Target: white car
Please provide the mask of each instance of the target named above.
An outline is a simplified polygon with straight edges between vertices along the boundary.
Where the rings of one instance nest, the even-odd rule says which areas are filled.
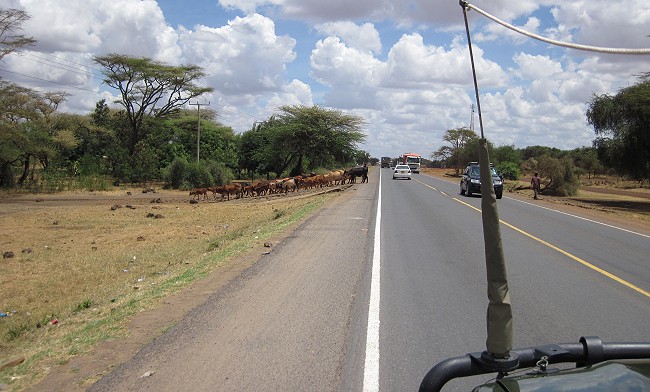
[[[411,180],[411,175],[412,173],[410,167],[407,165],[396,165],[393,172],[393,179],[404,178],[410,180]]]

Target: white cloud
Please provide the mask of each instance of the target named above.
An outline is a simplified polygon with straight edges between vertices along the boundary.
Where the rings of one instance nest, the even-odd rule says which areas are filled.
[[[276,112],[279,107],[286,105],[300,105],[311,106],[313,105],[312,98],[312,94],[310,86],[301,81],[295,79],[283,87],[282,91],[274,93],[272,97],[268,100],[267,107],[269,118],[272,113]]]
[[[350,21],[344,21],[342,22],[333,22],[317,25],[316,29],[322,33],[339,37],[345,44],[352,48],[360,50],[366,50],[375,54],[380,54],[382,45],[379,33],[371,23],[366,23],[362,25],[358,25]]]
[[[219,92],[229,95],[240,94],[253,94],[280,89],[284,83],[283,76],[286,64],[294,60],[295,55],[293,51],[296,41],[292,37],[276,35],[274,21],[257,13],[244,17],[237,17],[225,26],[214,28],[203,26],[197,26],[194,31],[181,28],[180,37],[185,62],[200,65],[209,75],[206,80]]]
[[[180,51],[176,44],[177,37],[173,29],[166,24],[162,12],[154,0],[137,1],[127,0],[115,0],[108,2],[100,0],[68,0],[64,2],[55,0],[21,0],[18,5],[28,11],[32,18],[24,26],[38,42],[34,49],[46,52],[57,51],[82,52],[91,52],[95,54],[118,53],[149,57],[174,64],[179,60]]]
[[[627,0],[623,3],[604,0],[590,0],[592,1],[560,2],[554,6],[553,14],[558,24],[570,30],[575,32],[574,42],[583,44],[610,47],[650,47],[650,38],[646,37],[650,34],[650,9],[646,0]]]
[[[399,85],[403,87],[418,88],[434,88],[442,84],[446,85],[450,84],[467,85],[471,84],[471,68],[467,48],[460,45],[456,39],[449,50],[439,46],[425,45],[420,34],[416,33],[409,35],[405,35],[390,49],[387,62],[382,77],[385,85],[392,87]],[[475,47],[474,51],[476,66],[481,69],[482,83],[486,86],[496,86],[505,84],[507,77],[499,65],[484,58],[480,47]]]

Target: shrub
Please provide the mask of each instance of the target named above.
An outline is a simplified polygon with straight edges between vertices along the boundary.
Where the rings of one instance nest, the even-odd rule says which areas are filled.
[[[577,194],[578,184],[578,178],[575,173],[576,170],[571,159],[567,157],[559,159],[545,155],[539,157],[539,172],[541,177],[549,179],[547,185],[542,189],[543,193],[561,196],[573,196]]]
[[[517,164],[512,162],[501,162],[496,167],[497,172],[501,174],[504,179],[513,180],[518,180],[521,175],[521,170]]]
[[[211,186],[215,182],[213,177],[206,166],[204,164],[200,163],[193,162],[188,164],[187,170],[187,174],[185,180],[188,185],[193,188],[200,187],[206,187]]]
[[[14,172],[12,167],[10,163],[2,163],[0,166],[0,188],[11,188],[15,187],[16,182]]]
[[[171,188],[178,189],[182,187],[188,172],[188,163],[186,159],[176,157],[172,162],[164,171],[164,178]]]
[[[234,177],[233,172],[222,163],[218,162],[210,161],[206,165],[207,170],[215,181],[215,185],[221,185],[228,184]]]

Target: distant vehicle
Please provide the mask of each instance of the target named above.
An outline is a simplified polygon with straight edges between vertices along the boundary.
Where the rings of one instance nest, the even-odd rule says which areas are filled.
[[[398,163],[408,165],[413,173],[420,173],[420,169],[422,158],[420,154],[412,153],[405,153],[400,156]]]
[[[464,171],[460,181],[460,194],[470,196],[475,193],[481,193],[481,185],[479,165],[478,162],[470,162]],[[495,194],[497,199],[501,199],[503,191],[503,182],[501,177],[497,173],[492,163],[490,167]]]
[[[381,168],[389,168],[391,165],[391,158],[389,157],[381,157]]]
[[[404,178],[410,180],[411,180],[411,175],[412,171],[408,165],[401,165],[397,164],[393,172],[393,179]]]

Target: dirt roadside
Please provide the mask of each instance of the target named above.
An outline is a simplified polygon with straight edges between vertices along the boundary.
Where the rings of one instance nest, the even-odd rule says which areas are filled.
[[[161,299],[157,307],[139,313],[131,319],[128,325],[128,337],[124,338],[107,340],[95,346],[90,355],[78,356],[67,362],[52,368],[44,379],[26,390],[31,391],[84,391],[95,382],[111,371],[115,367],[131,358],[143,347],[184,318],[192,310],[206,301],[209,296],[220,290],[264,257],[267,250],[257,247],[243,255],[233,258],[223,265],[219,266],[206,277],[196,281],[183,290]],[[59,211],[82,209],[87,206],[100,206],[107,211],[113,205],[133,205],[141,209],[141,205],[155,204],[156,199],[161,199],[164,206],[171,208],[175,205],[185,209],[192,198],[185,192],[158,190],[154,192],[143,192],[137,189],[121,190],[107,192],[72,192],[44,195],[27,195],[10,198],[5,198],[1,201],[8,210],[31,210],[36,206]],[[355,193],[354,185],[344,185],[330,188],[303,190],[298,194],[283,195],[279,194],[222,201],[211,198],[198,200],[197,205],[245,206],[246,210],[252,213],[258,209],[268,208],[267,202],[309,197],[327,192],[337,195],[326,205],[339,204]],[[286,237],[292,235],[292,229],[265,241],[276,246]],[[0,385],[0,391],[9,387]]]

